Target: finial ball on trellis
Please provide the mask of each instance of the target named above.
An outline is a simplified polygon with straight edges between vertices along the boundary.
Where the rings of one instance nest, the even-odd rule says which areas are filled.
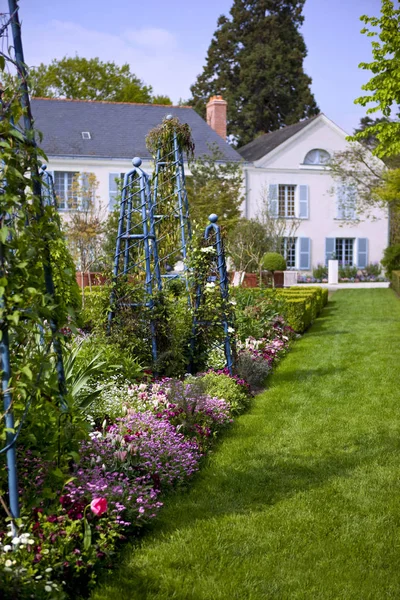
[[[166,120],[172,120],[173,119],[173,115],[170,114],[166,116]]]
[[[47,165],[46,164],[42,164],[44,165],[41,165],[41,170],[44,171],[47,169]]]
[[[132,161],[133,166],[136,167],[140,167],[142,163],[142,161],[140,157],[134,157]]]
[[[218,216],[217,215],[213,213],[214,214],[209,215],[209,217],[208,218],[211,223],[216,223],[218,219]]]

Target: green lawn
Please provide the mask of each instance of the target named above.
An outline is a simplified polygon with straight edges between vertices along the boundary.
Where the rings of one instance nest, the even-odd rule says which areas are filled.
[[[400,358],[400,303],[392,290],[345,290],[335,292],[328,306],[309,332],[297,342],[270,379],[268,391],[257,397],[251,410],[238,419],[187,492],[170,497],[158,521],[137,548],[126,547],[119,569],[92,596],[93,600],[256,600],[335,599],[358,600],[400,598],[400,396],[398,385]]]

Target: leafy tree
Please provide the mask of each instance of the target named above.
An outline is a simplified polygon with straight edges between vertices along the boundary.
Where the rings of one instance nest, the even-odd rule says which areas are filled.
[[[33,96],[40,97],[62,97],[70,99],[95,100],[145,103],[172,104],[168,96],[152,96],[152,87],[146,85],[130,71],[129,65],[125,64],[120,67],[111,61],[103,62],[98,58],[88,59],[76,56],[72,57],[65,57],[59,60],[54,59],[49,66],[42,63],[37,67],[31,68],[29,74],[30,91]]]
[[[359,67],[372,72],[373,76],[367,84],[363,85],[362,89],[373,93],[355,99],[355,103],[365,106],[373,102],[375,106],[366,110],[368,114],[381,111],[385,118],[371,124],[348,139],[352,141],[368,139],[374,136],[378,142],[373,151],[380,158],[394,156],[400,154],[400,113],[399,109],[400,101],[400,9],[395,9],[392,0],[382,0],[381,13],[380,18],[364,16],[360,17],[364,23],[378,29],[378,32],[365,27],[360,31],[370,37],[378,37],[380,41],[373,40],[372,45],[373,62],[368,63],[362,62]],[[397,120],[390,120],[393,110],[396,114]]]
[[[204,69],[191,89],[193,97],[191,103],[204,118],[206,103],[212,94],[221,93],[228,104],[228,134],[233,135],[240,146],[252,141],[257,135],[275,130],[320,113],[310,88],[311,80],[303,71],[303,61],[307,53],[306,46],[299,29],[303,22],[302,10],[305,0],[234,0],[229,17],[221,16],[218,21],[217,28],[209,48]]]
[[[261,190],[261,210],[255,219],[241,219],[235,228],[228,237],[227,249],[236,269],[240,271],[253,272],[259,272],[260,284],[262,280],[263,260],[264,255],[269,252],[278,253],[282,253],[282,244],[284,238],[293,238],[301,222],[300,219],[288,219],[273,215],[270,210],[270,204],[267,188]]]
[[[202,225],[208,224],[207,217],[212,211],[219,216],[219,221],[224,227],[227,232],[231,231],[237,223],[240,216],[240,207],[244,199],[243,190],[243,173],[241,164],[236,162],[223,162],[223,156],[215,144],[210,149],[210,154],[199,158],[190,164],[191,176],[187,178],[188,195],[191,219]]]
[[[104,226],[103,227],[102,209],[96,196],[96,192],[98,185],[97,179],[93,173],[81,173],[74,178],[70,193],[69,206],[70,210],[64,225],[66,239],[72,255],[78,267],[82,273],[87,273],[94,269],[99,261],[101,254],[101,245]]]

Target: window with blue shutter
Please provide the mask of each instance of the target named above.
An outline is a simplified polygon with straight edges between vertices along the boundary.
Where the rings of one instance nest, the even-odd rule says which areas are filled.
[[[357,266],[362,269],[366,267],[368,263],[368,239],[366,238],[358,238],[357,243]]]
[[[278,216],[278,185],[276,184],[270,184],[269,187],[269,209],[272,216]]]
[[[325,243],[325,264],[328,265],[328,261],[332,259],[333,258],[335,254],[335,250],[336,242],[335,238],[326,238]]]
[[[309,217],[309,201],[308,186],[306,185],[300,185],[299,188],[299,218],[306,219],[310,218]]]
[[[303,270],[309,270],[311,267],[311,242],[310,238],[299,238],[299,268]]]

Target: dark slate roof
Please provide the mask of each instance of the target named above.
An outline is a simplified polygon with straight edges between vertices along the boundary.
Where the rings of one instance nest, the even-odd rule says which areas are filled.
[[[259,159],[266,155],[291,137],[303,129],[320,115],[317,115],[311,118],[266,134],[260,136],[246,145],[238,149],[238,153],[247,161],[254,161]]]
[[[134,157],[149,158],[150,154],[145,145],[145,138],[150,129],[159,124],[166,115],[170,114],[189,124],[196,145],[195,153],[197,157],[209,153],[208,144],[216,144],[222,153],[223,160],[242,161],[241,156],[214,131],[206,123],[192,108],[155,105],[56,99],[33,98],[31,102],[36,129],[43,133],[43,139],[40,146],[49,157],[55,156],[110,158],[130,159]],[[91,140],[82,139],[82,132],[90,132]]]

